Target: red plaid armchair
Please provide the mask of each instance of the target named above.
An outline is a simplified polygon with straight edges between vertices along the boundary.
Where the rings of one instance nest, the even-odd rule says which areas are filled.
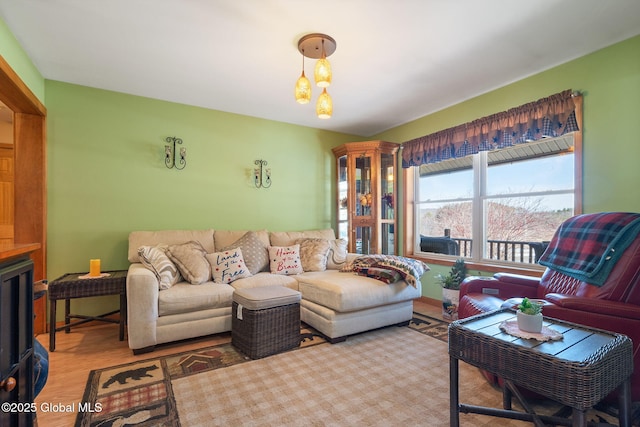
[[[545,300],[543,315],[550,317],[624,334],[630,337],[633,343],[634,359],[634,371],[632,375],[632,397],[635,402],[640,399],[640,238],[634,225],[640,224],[639,214],[603,213],[582,215],[568,220],[556,233],[547,250],[541,258],[540,263],[559,258],[572,258],[567,261],[569,274],[562,272],[564,268],[549,264],[541,278],[502,273],[498,273],[491,277],[469,277],[461,284],[459,310],[459,317],[463,318],[500,308],[509,299],[527,297]],[[596,263],[605,264],[613,258],[614,261],[605,274],[593,274],[600,277],[600,287],[587,282],[596,280],[574,272],[576,259],[589,258],[592,266]],[[577,232],[573,231],[564,234],[560,232],[566,224],[576,226],[576,218],[581,222],[577,227],[588,227],[591,221],[600,221],[599,226],[611,235],[599,244],[595,244],[601,235],[588,229]],[[603,258],[571,256],[569,250],[580,251],[602,252]],[[491,373],[484,374],[491,381],[499,381]],[[626,240],[619,239],[622,232],[633,233],[626,236]],[[563,245],[562,238],[570,240],[570,245]]]

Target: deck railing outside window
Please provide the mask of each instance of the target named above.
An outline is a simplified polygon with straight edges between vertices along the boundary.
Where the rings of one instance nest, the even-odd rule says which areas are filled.
[[[487,253],[485,258],[490,259],[515,262],[536,264],[538,260],[546,248],[549,242],[536,242],[493,240],[487,240]],[[434,237],[422,236],[421,241],[421,251],[428,252],[440,253],[465,257],[471,257],[472,245],[472,240],[467,238],[443,237]]]

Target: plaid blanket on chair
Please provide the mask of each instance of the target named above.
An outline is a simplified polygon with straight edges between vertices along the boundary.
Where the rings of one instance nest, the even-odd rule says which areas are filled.
[[[640,214],[636,213],[606,212],[604,213],[577,215],[565,221],[556,232],[552,240],[538,262],[542,265],[575,278],[597,286],[602,286],[606,280],[611,270],[626,248],[637,238],[640,231]]]

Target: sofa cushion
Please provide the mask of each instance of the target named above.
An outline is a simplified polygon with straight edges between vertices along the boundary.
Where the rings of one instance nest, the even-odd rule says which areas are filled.
[[[294,278],[297,276],[291,276],[271,274],[270,272],[260,272],[253,276],[237,280],[231,283],[231,286],[235,289],[241,289],[268,286],[284,286],[298,291],[298,281]]]
[[[336,235],[332,229],[325,229],[321,230],[298,231],[290,232],[270,232],[270,242],[271,246],[290,246],[295,244],[296,240],[306,238],[318,238],[334,240]]]
[[[168,246],[166,252],[168,257],[175,263],[183,277],[192,284],[197,285],[208,281],[211,276],[210,266],[205,257],[206,251],[198,241],[191,241],[181,244]]]
[[[159,245],[157,246],[141,246],[138,250],[139,257],[143,265],[154,273],[159,283],[159,289],[163,290],[167,289],[176,283],[182,280],[182,278],[176,266],[165,253],[167,246],[165,245]]]
[[[210,264],[213,281],[217,283],[224,283],[228,284],[236,280],[247,277],[252,276],[244,261],[242,250],[239,247],[234,249],[208,254],[205,256],[209,264]]]
[[[404,280],[390,284],[386,284],[381,281],[351,273],[346,273],[335,270],[328,270],[324,272],[308,272],[296,277],[303,300],[304,299],[340,312],[346,312],[384,305],[397,302],[411,300],[421,296],[421,289],[408,285]]]
[[[159,311],[159,316],[164,316],[174,314],[186,313],[209,309],[231,307],[233,293],[234,289],[230,285],[210,282],[203,283],[199,286],[193,286],[188,283],[183,281],[176,284],[169,289],[160,291],[158,295]]]
[[[244,257],[244,261],[250,273],[255,274],[261,271],[267,271],[269,268],[268,238],[265,243],[266,233],[261,238],[257,232],[253,231],[248,231],[241,237],[230,245],[223,247],[218,250],[220,252],[240,248]]]
[[[300,259],[303,271],[322,271],[326,270],[327,261],[330,245],[328,239],[312,238],[305,238],[296,240],[296,244],[299,244],[300,248]]]
[[[329,244],[330,246],[327,258],[327,269],[334,269],[338,270],[342,268],[347,262],[347,241],[343,239],[329,239]]]
[[[190,241],[198,241],[207,252],[214,252],[214,229],[208,229],[204,230],[172,230],[150,231],[136,231],[129,233],[128,261],[132,263],[141,262],[138,253],[138,248],[142,246],[155,246],[160,244],[167,245],[181,244]]]
[[[249,230],[216,230],[214,234],[214,239],[216,251],[220,251],[222,248],[226,248],[232,245],[237,241],[243,237]],[[270,244],[269,235],[268,231],[264,230],[257,230],[259,231],[254,231],[259,239],[267,246],[271,245]],[[208,252],[214,252],[213,250]]]
[[[269,248],[270,264],[270,271],[272,274],[293,275],[302,273],[303,271],[300,259],[300,245],[296,244],[289,246],[272,246]]]

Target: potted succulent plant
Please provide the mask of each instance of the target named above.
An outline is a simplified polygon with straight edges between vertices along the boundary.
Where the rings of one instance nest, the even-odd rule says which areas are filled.
[[[540,333],[542,329],[543,317],[541,312],[542,310],[542,304],[534,301],[534,302],[525,297],[518,306],[517,317],[518,328],[524,332]]]
[[[461,283],[467,275],[467,270],[464,259],[461,258],[456,260],[449,273],[446,275],[439,274],[435,276],[436,281],[443,287],[443,309],[442,314],[444,319],[455,320],[458,318],[458,310],[460,287]]]

